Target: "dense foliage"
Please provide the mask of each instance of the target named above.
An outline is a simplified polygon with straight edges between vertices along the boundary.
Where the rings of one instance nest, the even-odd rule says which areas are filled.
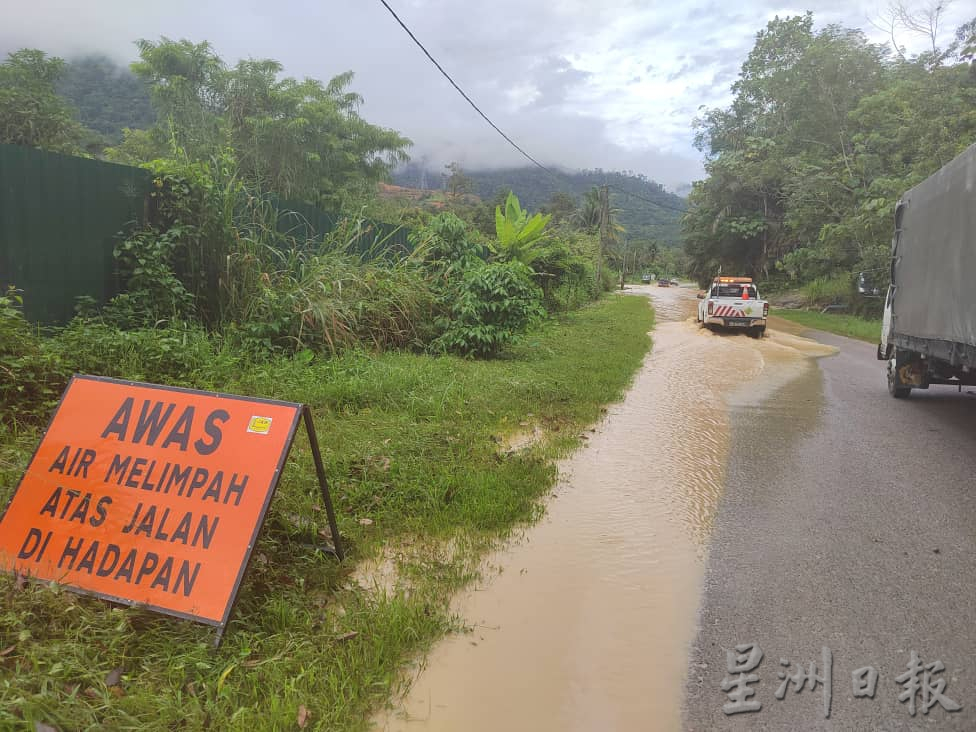
[[[541,304],[541,292],[531,279],[531,271],[523,262],[513,261],[480,263],[465,270],[460,280],[448,292],[449,309],[442,321],[444,330],[437,342],[447,350],[467,355],[486,357],[496,356],[502,349],[511,344],[530,323],[544,314]]]
[[[79,153],[88,134],[75,118],[69,104],[56,93],[56,85],[66,69],[63,59],[48,56],[39,50],[23,49],[9,55],[0,66],[0,142],[41,148],[57,152]]]
[[[812,14],[773,20],[760,32],[734,86],[734,100],[729,108],[709,110],[698,122],[698,145],[708,156],[707,179],[696,184],[689,198],[691,208],[683,223],[691,273],[702,282],[721,271],[761,277],[772,283],[808,283],[828,301],[845,297],[853,290],[854,271],[873,270],[883,286],[895,204],[902,192],[924,179],[976,140],[976,73],[971,65],[974,22],[960,29],[953,46],[908,59],[867,41],[862,32],[832,25],[816,30]]]

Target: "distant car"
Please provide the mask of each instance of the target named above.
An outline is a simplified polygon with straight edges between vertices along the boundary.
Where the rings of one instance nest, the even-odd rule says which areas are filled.
[[[671,283],[670,284],[670,280],[666,279],[659,279],[658,282],[658,287],[669,287]]]
[[[652,279],[650,274],[644,274],[642,277],[642,282],[646,284],[649,284],[652,280]]]
[[[670,282],[672,286],[679,286],[680,284],[678,279],[674,278],[673,277],[670,281]]]

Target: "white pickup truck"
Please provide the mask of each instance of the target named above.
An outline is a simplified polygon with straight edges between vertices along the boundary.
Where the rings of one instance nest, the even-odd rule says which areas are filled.
[[[721,327],[726,328],[743,329],[754,337],[762,337],[765,332],[769,306],[768,302],[761,299],[751,278],[741,277],[716,277],[708,291],[699,293],[698,322],[705,327],[711,329]]]

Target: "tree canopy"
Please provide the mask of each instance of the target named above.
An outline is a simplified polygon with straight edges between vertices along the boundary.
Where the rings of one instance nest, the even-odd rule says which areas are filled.
[[[973,22],[960,29],[953,47],[907,60],[884,46],[869,42],[861,32],[832,24],[816,31],[812,14],[774,19],[760,32],[733,88],[734,100],[728,108],[708,110],[697,122],[697,145],[707,156],[707,178],[694,186],[683,225],[692,274],[704,282],[719,270],[763,277],[785,277],[802,280],[882,266],[888,254],[894,205],[900,194],[935,171],[976,140],[976,79],[966,55]]]
[[[50,57],[37,49],[23,49],[8,55],[7,60],[0,64],[0,142],[41,148],[57,152],[74,153],[79,152],[87,135],[86,131],[76,120],[68,103],[56,93],[56,84],[66,68],[64,60],[57,57]]]
[[[350,190],[372,186],[394,166],[408,159],[405,151],[411,142],[395,132],[368,123],[357,114],[362,98],[348,89],[354,75],[348,71],[324,83],[315,79],[283,77],[281,63],[270,59],[247,59],[229,67],[208,44],[162,39],[157,42],[143,40],[138,43],[140,60],[132,65],[133,72],[148,87],[158,122],[147,130],[127,130],[121,144],[108,152],[113,159],[125,162],[144,162],[154,157],[167,157],[177,150],[191,159],[207,159],[220,151],[232,152],[241,176],[284,198],[302,199],[317,204],[333,204]]]

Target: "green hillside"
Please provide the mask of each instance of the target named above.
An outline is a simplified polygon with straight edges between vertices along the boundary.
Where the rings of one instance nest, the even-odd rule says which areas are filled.
[[[606,184],[610,186],[611,205],[620,210],[616,220],[625,227],[627,238],[637,240],[656,239],[670,246],[680,246],[681,240],[679,221],[686,204],[684,199],[668,192],[661,185],[638,174],[593,170],[562,173],[557,177],[533,166],[492,170],[465,170],[464,175],[473,180],[473,191],[483,199],[491,200],[499,189],[512,190],[518,195],[523,205],[530,210],[540,210],[556,192],[568,193],[578,200],[592,187]],[[409,164],[394,173],[394,181],[398,186],[438,188],[443,187],[443,178],[440,171],[424,170],[420,164]],[[619,190],[634,194],[640,198],[627,195]]]

